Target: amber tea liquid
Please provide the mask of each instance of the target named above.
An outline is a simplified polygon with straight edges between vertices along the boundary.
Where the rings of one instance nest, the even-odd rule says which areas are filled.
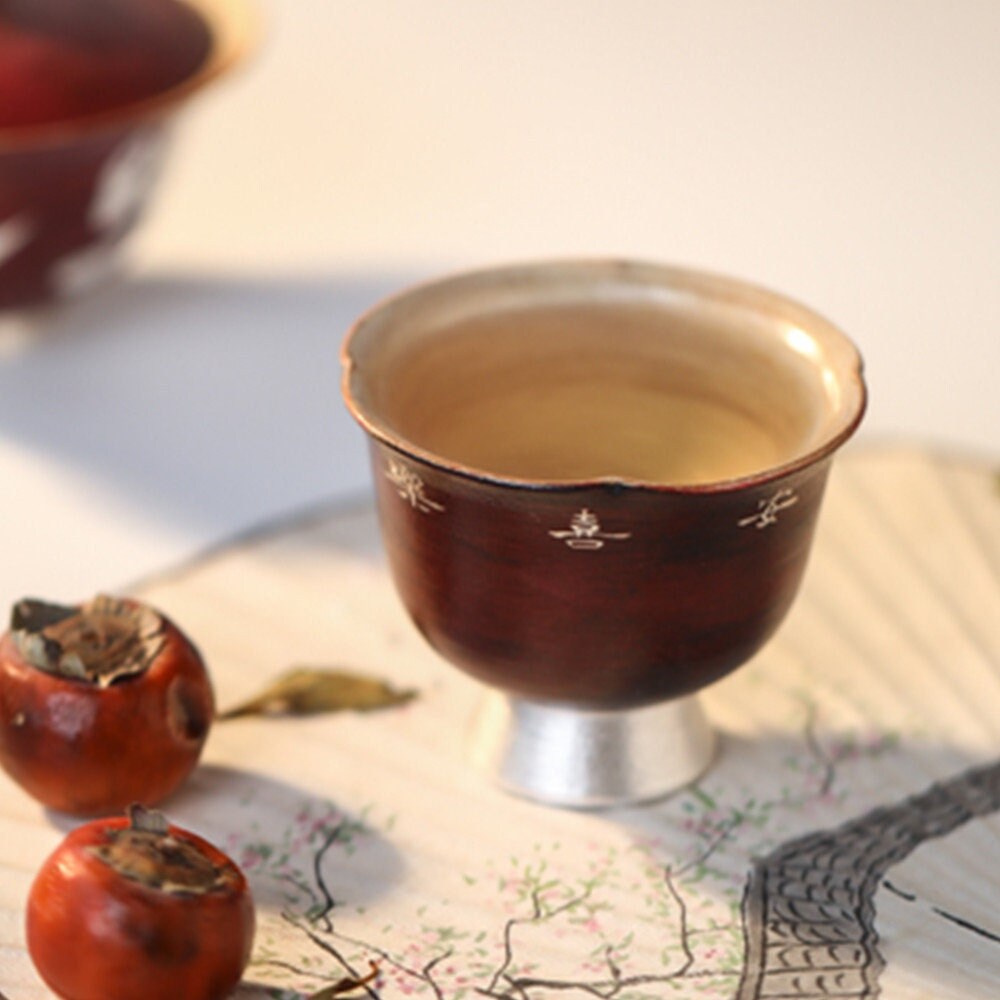
[[[652,304],[621,301],[555,304],[508,310],[460,320],[414,340],[387,364],[379,401],[390,425],[416,446],[445,459],[494,476],[554,483],[607,478],[667,485],[686,485],[735,479],[788,460],[807,449],[822,416],[815,370],[778,342],[742,337],[720,323],[676,319]]]

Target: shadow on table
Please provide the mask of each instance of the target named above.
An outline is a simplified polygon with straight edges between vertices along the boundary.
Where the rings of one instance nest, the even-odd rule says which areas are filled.
[[[370,969],[368,962],[351,957],[357,950],[371,951],[357,936],[376,932],[364,922],[363,914],[394,890],[404,877],[407,861],[391,839],[368,818],[340,807],[336,802],[271,776],[203,763],[166,806],[182,821],[221,846],[238,862],[249,879],[257,911],[257,930],[254,957],[236,997],[300,998],[309,995],[279,984],[315,982],[320,985],[363,977]]]
[[[365,486],[367,470],[362,441],[339,399],[339,345],[349,325],[371,304],[410,279],[402,276],[342,276],[256,280],[179,275],[135,279],[38,321],[30,328],[0,332],[0,437],[59,463],[166,523],[212,535],[329,494]]]

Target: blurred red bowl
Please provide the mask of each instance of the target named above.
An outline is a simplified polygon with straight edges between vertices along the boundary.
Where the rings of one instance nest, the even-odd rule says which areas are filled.
[[[134,230],[153,190],[167,148],[169,126],[175,112],[208,83],[233,65],[247,48],[249,20],[244,0],[0,0],[0,309],[37,305],[68,297],[100,283],[118,270],[125,238]]]

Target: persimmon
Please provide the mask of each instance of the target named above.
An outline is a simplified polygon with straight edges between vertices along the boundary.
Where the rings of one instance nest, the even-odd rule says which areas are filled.
[[[77,815],[117,814],[135,801],[154,805],[173,792],[196,766],[214,717],[214,695],[203,657],[186,635],[166,617],[140,601],[101,595],[79,606],[66,606],[25,599],[14,606],[9,630],[0,637],[0,765],[25,791],[50,808]]]
[[[43,981],[64,1000],[221,1000],[237,985],[250,957],[255,927],[254,905],[246,878],[230,857],[200,836],[168,823],[161,814],[133,806],[128,817],[93,820],[71,831],[44,862],[30,888],[26,910],[26,934],[29,953]]]

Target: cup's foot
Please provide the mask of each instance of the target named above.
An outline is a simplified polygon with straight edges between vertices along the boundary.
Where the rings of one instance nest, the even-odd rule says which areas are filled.
[[[489,693],[471,734],[471,758],[509,792],[545,803],[578,808],[600,808],[658,798],[695,780],[712,763],[716,739],[695,696],[633,709],[605,711],[579,709]]]

